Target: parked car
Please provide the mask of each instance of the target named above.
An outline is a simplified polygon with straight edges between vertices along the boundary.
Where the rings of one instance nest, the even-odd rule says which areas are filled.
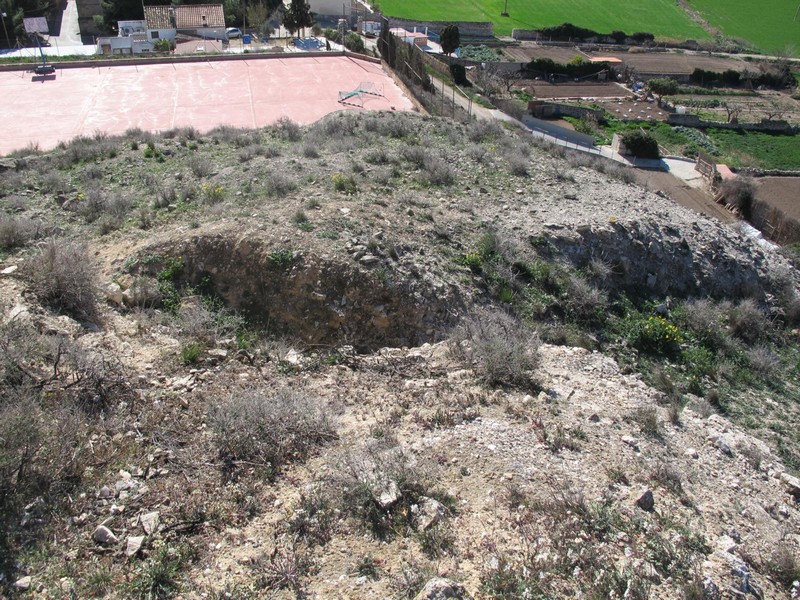
[[[242,32],[239,28],[233,27],[231,27],[226,29],[226,34],[228,39],[242,38]]]

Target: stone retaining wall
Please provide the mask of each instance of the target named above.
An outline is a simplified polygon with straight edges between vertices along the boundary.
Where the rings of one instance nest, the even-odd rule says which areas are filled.
[[[768,120],[763,120],[759,123],[728,123],[705,121],[696,115],[672,113],[668,115],[667,123],[671,125],[677,125],[696,128],[712,128],[768,132],[789,133],[794,133],[799,129],[791,126],[788,122],[779,120],[770,121]]]

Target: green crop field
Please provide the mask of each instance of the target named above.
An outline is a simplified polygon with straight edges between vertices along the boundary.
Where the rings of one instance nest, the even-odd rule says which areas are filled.
[[[700,151],[710,153],[718,161],[735,168],[752,167],[767,169],[800,170],[800,135],[789,135],[750,131],[742,131],[713,128],[699,130],[682,127],[673,127],[665,123],[645,123],[623,122],[612,116],[601,127],[589,126],[579,119],[567,118],[577,131],[594,136],[598,144],[609,144],[614,133],[626,133],[642,129],[648,131],[669,154],[695,158]]]
[[[530,29],[557,25],[567,22],[603,33],[609,33],[614,30],[621,30],[627,33],[649,32],[661,38],[690,39],[707,39],[709,35],[697,24],[672,0],[628,0],[624,2],[589,0],[507,0],[509,17],[501,17],[506,0],[441,0],[437,2],[426,0],[379,0],[379,7],[386,15],[419,20],[454,21],[492,21],[495,35],[510,35],[513,28]]]
[[[690,0],[692,6],[700,12],[708,22],[726,35],[747,40],[763,51],[770,52],[784,52],[789,46],[789,54],[797,55],[800,50],[800,14],[795,18],[798,8],[798,0]]]
[[[718,149],[721,155],[726,158],[728,165],[735,167],[754,167],[768,169],[800,170],[800,136],[726,130],[720,129],[709,129],[708,134],[712,142]]]

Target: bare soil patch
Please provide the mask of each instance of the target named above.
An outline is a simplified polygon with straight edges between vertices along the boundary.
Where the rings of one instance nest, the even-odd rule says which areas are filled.
[[[640,184],[654,191],[659,191],[664,193],[674,200],[677,204],[696,212],[719,220],[724,223],[733,223],[738,219],[729,211],[715,202],[707,191],[691,187],[686,183],[669,173],[653,171],[639,171],[636,178]]]
[[[800,221],[800,177],[764,177],[757,179],[758,184],[756,193],[757,199],[767,203],[772,207],[781,210],[786,216]]]
[[[614,83],[596,84],[598,83],[584,83],[554,84],[538,81],[529,86],[534,90],[534,95],[539,98],[621,98],[630,94],[624,87]]]
[[[701,68],[706,70],[721,71],[731,69],[741,71],[749,64],[736,58],[720,57],[684,52],[610,52],[602,51],[586,53],[580,51],[574,47],[551,47],[535,45],[531,43],[524,43],[518,47],[503,49],[514,60],[527,62],[536,58],[550,58],[555,61],[565,63],[575,56],[594,57],[598,56],[619,58],[627,65],[640,71],[649,73],[658,72],[677,74],[689,74],[696,68]]]

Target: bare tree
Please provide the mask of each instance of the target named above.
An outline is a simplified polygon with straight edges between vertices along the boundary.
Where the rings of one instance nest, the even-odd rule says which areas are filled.
[[[506,70],[498,70],[496,77],[500,85],[505,89],[506,93],[510,95],[514,85],[522,79],[524,75],[523,71],[519,70],[514,71]]]
[[[486,96],[490,98],[496,96],[498,91],[498,81],[491,66],[487,65],[486,68],[478,69],[475,78],[477,84]]]
[[[788,109],[788,107],[777,99],[771,99],[762,109],[768,121],[783,119]]]
[[[738,123],[739,116],[742,114],[743,108],[740,104],[728,103],[727,102],[722,104],[723,107],[726,112],[727,118],[727,123]]]

